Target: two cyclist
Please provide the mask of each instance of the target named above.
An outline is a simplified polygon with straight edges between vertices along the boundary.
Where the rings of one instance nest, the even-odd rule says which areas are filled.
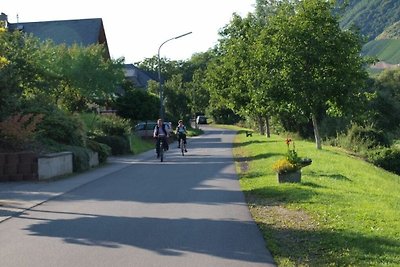
[[[169,136],[169,128],[168,130],[165,124],[164,124],[162,119],[157,119],[157,124],[154,129],[153,133],[153,137],[156,138],[156,150],[157,158],[159,157],[160,153],[159,149],[160,145],[160,141],[162,140],[164,145],[164,150],[168,150],[169,148],[168,142],[167,140]],[[178,120],[178,125],[176,129],[176,132],[178,140],[178,148],[180,148],[180,142],[181,138],[183,140],[185,152],[187,152],[186,145],[186,126],[184,125],[182,120]]]

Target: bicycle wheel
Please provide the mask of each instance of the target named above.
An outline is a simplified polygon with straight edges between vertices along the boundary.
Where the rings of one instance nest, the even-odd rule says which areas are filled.
[[[160,153],[160,161],[163,162],[164,150],[163,140],[161,139],[159,143],[160,143],[159,151]]]
[[[180,141],[180,145],[182,156],[184,156],[184,148],[185,150],[183,138],[181,138]]]

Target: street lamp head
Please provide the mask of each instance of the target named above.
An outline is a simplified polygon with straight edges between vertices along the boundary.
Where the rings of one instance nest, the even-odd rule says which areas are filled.
[[[174,39],[178,39],[187,35],[191,34],[193,32],[188,32],[186,33],[181,35],[174,38]]]

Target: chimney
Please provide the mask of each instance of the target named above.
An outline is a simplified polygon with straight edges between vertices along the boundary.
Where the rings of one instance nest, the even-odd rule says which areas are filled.
[[[8,16],[2,12],[1,11],[0,18],[0,22],[4,28],[7,28],[8,26]]]

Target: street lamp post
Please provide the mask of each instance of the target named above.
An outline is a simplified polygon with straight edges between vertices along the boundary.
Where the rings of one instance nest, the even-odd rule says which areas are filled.
[[[159,88],[160,106],[160,118],[164,120],[164,107],[163,103],[164,99],[163,94],[163,90],[161,78],[161,66],[160,51],[161,47],[166,43],[172,40],[178,39],[187,35],[191,34],[193,32],[187,32],[187,33],[174,37],[165,41],[159,46],[158,51],[158,72]]]

